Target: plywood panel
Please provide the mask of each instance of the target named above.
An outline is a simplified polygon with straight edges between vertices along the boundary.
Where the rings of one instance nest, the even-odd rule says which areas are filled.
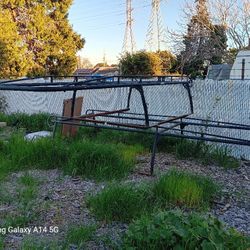
[[[66,124],[62,126],[62,135],[68,137],[75,137],[78,131],[78,127],[76,126],[66,125]],[[65,99],[63,103],[63,116],[66,117],[71,117],[72,101],[72,99]],[[83,97],[79,97],[75,99],[74,116],[80,116],[81,114],[83,101]],[[74,121],[74,123],[79,123],[79,121]]]

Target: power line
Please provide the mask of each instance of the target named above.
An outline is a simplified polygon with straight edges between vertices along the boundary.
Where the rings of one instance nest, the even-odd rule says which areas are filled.
[[[84,16],[76,19],[73,19],[71,18],[72,21],[84,20],[84,19],[88,20],[97,18],[107,16],[114,15],[118,14],[116,15],[122,15],[126,14],[126,10],[125,12],[124,9],[118,9],[120,10],[116,10],[105,12],[102,13],[102,12],[95,15]],[[145,8],[150,6],[150,4],[146,5],[140,5],[133,7],[132,11]]]

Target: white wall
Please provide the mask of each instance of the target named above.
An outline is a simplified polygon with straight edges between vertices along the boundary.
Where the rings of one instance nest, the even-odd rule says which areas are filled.
[[[243,66],[242,61],[245,60],[244,75],[244,79],[246,80],[250,80],[250,50],[244,50],[239,52],[233,65],[232,69],[230,73],[230,79],[234,80],[238,80],[242,79],[242,70]]]

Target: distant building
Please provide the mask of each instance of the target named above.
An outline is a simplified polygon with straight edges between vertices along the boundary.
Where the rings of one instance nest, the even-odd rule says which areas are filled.
[[[232,67],[232,65],[226,64],[219,64],[215,65],[210,65],[208,69],[207,78],[207,79],[218,80],[225,80],[230,79],[230,75]]]
[[[93,71],[93,68],[80,68],[82,69],[77,69],[74,74],[74,75],[81,76],[87,76],[92,75]]]
[[[109,66],[105,67],[99,67],[88,69],[77,69],[74,74],[74,75],[81,76],[91,76],[89,75],[96,76],[111,76],[118,75],[119,73],[119,68],[117,67],[112,67]]]
[[[107,66],[109,67],[101,67],[95,68],[93,73],[94,75],[98,74],[96,75],[107,76],[111,76],[118,75],[119,73],[119,68],[117,67],[111,67]]]
[[[230,79],[235,80],[250,80],[250,47],[249,50],[243,50],[239,52],[233,65],[230,76]]]

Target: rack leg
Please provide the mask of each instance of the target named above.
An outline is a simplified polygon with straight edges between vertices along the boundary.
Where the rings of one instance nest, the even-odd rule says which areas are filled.
[[[154,141],[152,149],[151,157],[150,168],[150,172],[152,176],[154,171],[155,157],[157,149],[157,145],[160,137],[160,134],[158,132],[158,127],[155,134],[155,136]]]
[[[58,124],[57,120],[56,120],[54,125],[53,130],[52,138],[54,139],[55,137]]]

